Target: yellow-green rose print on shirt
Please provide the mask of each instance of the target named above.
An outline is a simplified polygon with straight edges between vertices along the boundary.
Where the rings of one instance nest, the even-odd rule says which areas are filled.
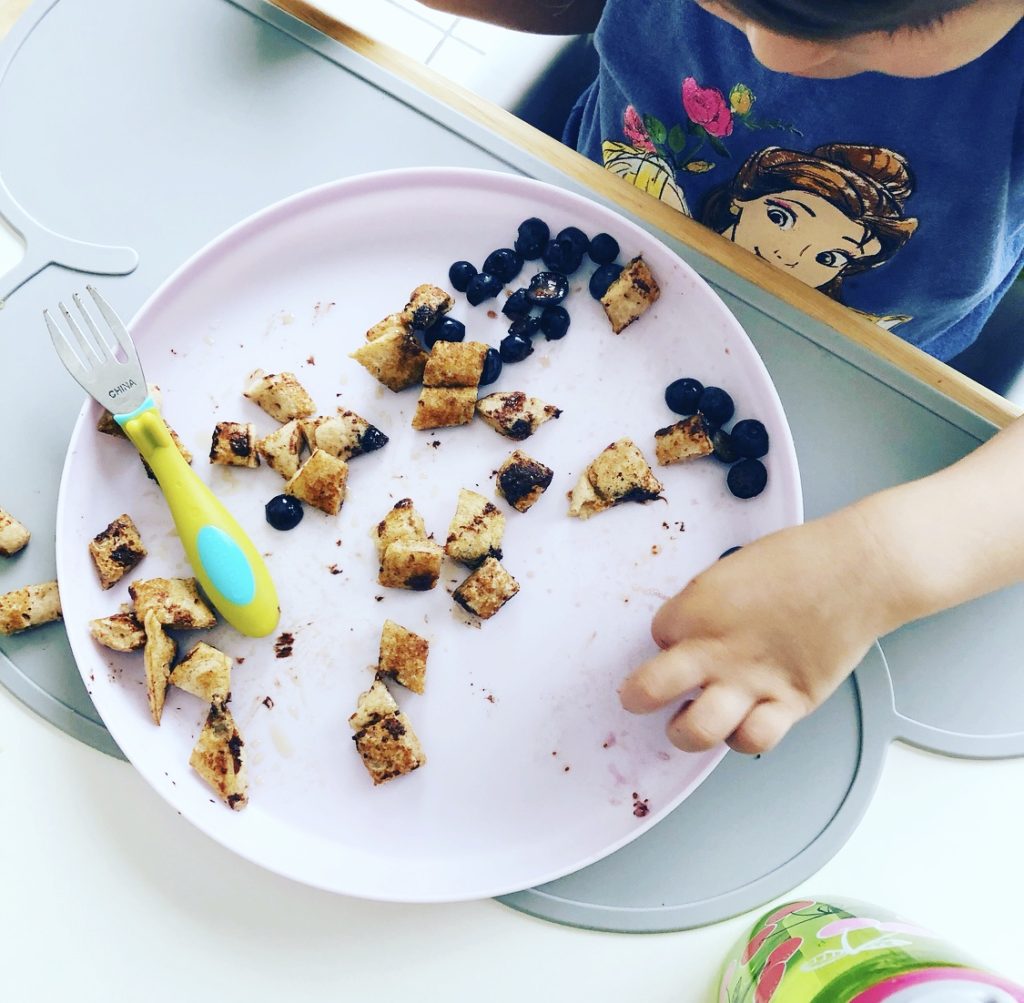
[[[748,130],[779,129],[800,135],[795,128],[783,122],[758,120],[751,114],[756,97],[747,84],[734,84],[727,97],[718,88],[701,86],[694,77],[686,77],[681,83],[680,96],[686,120],[668,126],[655,116],[643,115],[631,105],[625,109],[622,126],[625,142],[608,139],[602,143],[603,164],[613,173],[628,180],[639,188],[689,215],[686,199],[678,180],[680,175],[708,173],[716,168],[720,158],[731,158],[727,141],[738,125]]]

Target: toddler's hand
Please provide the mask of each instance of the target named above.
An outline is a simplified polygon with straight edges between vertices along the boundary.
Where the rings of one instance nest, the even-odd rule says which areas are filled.
[[[705,750],[724,740],[735,750],[753,754],[773,748],[795,722],[819,706],[860,661],[876,637],[895,626],[894,614],[899,592],[866,518],[853,507],[824,519],[770,535],[716,562],[661,608],[653,622],[653,636],[662,651],[632,673],[619,691],[624,708],[635,713],[648,713],[675,702],[699,686],[702,691],[672,718],[667,732],[674,745],[687,751]]]

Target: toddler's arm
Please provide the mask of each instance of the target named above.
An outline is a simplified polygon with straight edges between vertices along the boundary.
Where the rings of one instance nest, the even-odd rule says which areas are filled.
[[[592,32],[596,27],[606,0],[420,0],[428,7],[454,14],[488,22],[512,29],[543,34],[572,35]]]
[[[934,475],[872,495],[829,516],[766,537],[715,563],[660,609],[653,622],[654,639],[663,650],[633,672],[621,688],[622,703],[630,712],[645,713],[673,703],[698,686],[703,690],[674,716],[667,729],[672,742],[682,749],[696,751],[726,740],[738,751],[757,752],[772,748],[796,721],[820,705],[858,663],[876,638],[906,623],[1024,579],[1024,419],[1020,419],[964,459]]]

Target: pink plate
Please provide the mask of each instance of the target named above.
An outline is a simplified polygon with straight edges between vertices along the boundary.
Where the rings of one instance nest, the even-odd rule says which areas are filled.
[[[639,719],[620,710],[615,689],[626,672],[654,651],[648,625],[659,604],[726,549],[801,520],[801,495],[792,438],[770,378],[737,321],[692,269],[645,231],[593,202],[539,182],[496,173],[443,169],[399,171],[346,179],[299,194],[238,224],[193,257],[154,294],[131,325],[148,378],[163,390],[165,415],[195,456],[194,467],[230,507],[266,555],[282,599],[281,633],[293,634],[290,656],[278,657],[274,638],[246,639],[222,625],[202,637],[234,657],[231,706],[249,754],[250,805],[238,814],[225,808],[187,763],[206,711],[196,698],[172,689],[160,728],[148,717],[141,655],[117,655],[94,644],[87,621],[113,613],[128,599],[127,581],[101,591],[86,543],[123,511],[133,516],[149,549],[138,578],[190,574],[161,496],[126,441],[95,433],[98,408],[86,407],[76,427],[64,470],[57,525],[58,569],[68,634],[87,688],[120,748],[167,803],[224,846],[275,872],[321,888],[373,899],[420,902],[483,898],[543,883],[590,864],[639,836],[688,796],[720,761],[724,749],[693,756],[674,751],[662,733],[669,713]],[[393,395],[349,357],[371,324],[401,307],[419,283],[447,285],[448,264],[463,257],[479,265],[491,249],[512,245],[519,222],[536,214],[552,225],[614,234],[625,258],[642,253],[662,287],[661,299],[641,320],[616,337],[587,289],[589,263],[572,279],[570,332],[562,341],[535,340],[536,351],[483,392],[522,389],[564,410],[521,447],[556,471],[551,487],[528,514],[507,511],[503,561],[522,591],[489,622],[471,623],[449,597],[467,570],[446,561],[438,588],[420,594],[380,588],[371,530],[399,498],[411,497],[437,539],[444,541],[460,487],[494,496],[493,472],[516,445],[480,423],[433,433],[411,429],[416,390]],[[262,436],[277,424],[241,394],[248,372],[294,371],[325,414],[344,404],[392,437],[385,449],[351,461],[348,498],[337,518],[309,508],[296,530],[277,533],[263,519],[263,506],[284,484],[273,470],[212,467],[205,458],[216,421],[251,421]],[[753,501],[734,500],[716,460],[658,469],[667,501],[624,505],[584,522],[567,517],[566,493],[592,458],[614,439],[631,436],[653,463],[654,430],[675,420],[662,400],[666,383],[686,374],[730,390],[740,417],[758,417],[770,429],[769,488]],[[374,789],[354,748],[346,719],[370,681],[385,617],[423,634],[432,642],[425,695],[390,687],[421,739],[430,763],[413,774]],[[468,338],[497,345],[509,325],[497,299],[474,309],[458,294],[452,315],[467,324]],[[530,262],[511,290],[538,269]],[[199,636],[178,638],[184,653]]]

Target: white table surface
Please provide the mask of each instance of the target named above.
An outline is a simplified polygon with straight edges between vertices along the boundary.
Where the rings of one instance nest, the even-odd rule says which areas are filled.
[[[248,1002],[382,998],[434,1001],[622,1001],[692,1003],[711,999],[719,963],[749,918],[673,935],[612,935],[573,930],[532,919],[491,901],[453,905],[405,907],[341,898],[291,883],[239,859],[191,827],[150,790],[130,766],[86,747],[44,722],[0,688],[0,999],[6,1003],[242,999]],[[1008,977],[1024,981],[1024,870],[1021,866],[1024,762],[958,762],[894,746],[868,814],[844,850],[793,895],[838,895],[876,902],[929,926]]]

